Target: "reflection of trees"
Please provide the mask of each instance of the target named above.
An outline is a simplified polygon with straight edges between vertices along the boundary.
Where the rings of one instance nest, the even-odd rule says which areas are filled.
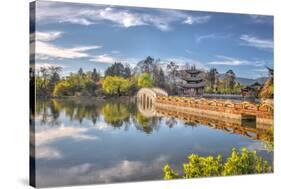
[[[130,113],[127,106],[125,104],[117,103],[106,103],[102,108],[102,113],[106,122],[110,124],[114,127],[120,127],[124,124],[122,123],[125,122],[129,121]]]
[[[272,152],[274,149],[274,126],[272,126],[271,129],[266,132],[261,139],[264,145],[266,150],[270,152]]]
[[[175,124],[176,126],[177,122],[176,118],[172,117],[166,119],[166,124],[169,128],[173,128]]]
[[[36,117],[38,118],[40,115],[40,120],[42,124],[46,124],[47,123],[48,113],[48,101],[42,100],[37,100],[36,103],[35,107]]]
[[[44,100],[46,101],[37,100],[36,105],[36,114],[41,115],[40,117],[42,125],[43,124],[57,125],[58,123],[58,119],[60,115],[60,112],[64,111],[65,115],[71,119],[69,120],[78,120],[81,124],[83,121],[83,119],[87,119],[92,120],[92,121],[94,125],[99,114],[99,110],[98,105],[94,102],[74,100],[57,100],[53,99],[51,100]]]
[[[137,129],[146,133],[149,134],[153,132],[153,130],[158,130],[160,125],[158,124],[159,118],[155,117],[149,118],[144,117],[140,112],[137,112],[135,118],[134,122],[135,121],[136,123],[135,124]]]

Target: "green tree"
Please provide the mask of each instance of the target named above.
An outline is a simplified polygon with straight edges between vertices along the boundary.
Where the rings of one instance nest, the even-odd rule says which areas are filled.
[[[121,62],[115,62],[112,66],[108,67],[106,71],[105,72],[105,76],[118,76],[126,78],[129,78],[131,75],[131,70],[129,66],[128,65],[124,66]]]
[[[256,151],[249,151],[245,148],[243,148],[240,154],[237,150],[233,148],[231,155],[227,159],[224,164],[221,155],[214,157],[213,156],[203,157],[193,154],[188,157],[188,163],[183,163],[183,174],[175,173],[171,168],[169,164],[165,165],[163,168],[164,175],[164,179],[187,178],[191,178],[215,176],[242,175],[241,174],[267,173],[272,172],[272,168],[268,164],[268,162],[264,160],[256,154]]]
[[[144,73],[140,75],[137,80],[137,84],[139,88],[148,87],[148,88],[153,86],[153,84],[154,84],[150,74],[148,73]]]
[[[91,77],[94,82],[95,82],[99,81],[100,77],[100,75],[97,71],[96,68],[94,68],[91,74]]]
[[[114,127],[118,127],[122,126],[123,122],[129,118],[130,114],[127,107],[123,104],[119,103],[106,103],[102,108],[102,113],[104,117],[104,120],[108,123],[114,126]]]
[[[53,96],[71,96],[71,87],[69,82],[65,80],[64,80],[62,81],[61,81],[55,85],[53,93]]]
[[[129,80],[122,77],[114,76],[108,76],[103,80],[102,84],[102,88],[105,93],[111,95],[116,95],[121,96],[122,94],[126,94],[128,92],[130,85],[130,84]]]

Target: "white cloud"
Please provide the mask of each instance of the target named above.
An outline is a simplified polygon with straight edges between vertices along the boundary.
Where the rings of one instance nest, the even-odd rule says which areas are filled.
[[[60,36],[64,33],[60,31],[50,31],[48,32],[37,32],[32,34],[35,35],[36,40],[41,41],[51,41],[56,39],[60,37],[62,37]]]
[[[263,39],[250,35],[249,35],[243,34],[245,35],[241,35],[240,40],[244,41],[243,42],[242,44],[241,42],[241,45],[254,47],[264,49],[273,49],[274,44],[273,41],[274,40],[268,39]]]
[[[138,26],[142,26],[146,25],[155,27],[162,31],[169,31],[171,28],[171,23],[176,22],[187,24],[201,24],[205,23],[209,21],[211,17],[209,16],[195,16],[186,13],[182,11],[170,10],[158,10],[154,13],[142,12],[135,9],[133,11],[129,9],[125,9],[121,7],[107,6],[97,5],[89,7],[81,6],[68,5],[60,3],[52,2],[39,2],[38,5],[38,9],[40,10],[36,16],[39,22],[54,22],[65,23],[78,24],[87,26],[89,25],[101,23],[107,21],[114,23],[116,27],[117,26],[126,28]]]
[[[220,55],[219,55],[216,57],[220,59],[220,60],[208,62],[208,64],[213,65],[226,65],[235,66],[248,64],[252,63],[250,61],[241,59],[234,58]]]
[[[90,60],[90,61],[94,62],[107,63],[112,64],[117,60],[115,59],[111,56],[106,54],[102,54],[104,55],[99,55],[93,56]]]
[[[253,22],[257,24],[272,24],[273,22],[273,16],[256,15],[249,15],[252,21]]]
[[[191,25],[194,24],[200,24],[207,23],[211,18],[211,16],[188,16],[183,22],[183,23]]]
[[[31,34],[31,39],[34,35],[36,39],[35,52],[36,58],[42,60],[49,60],[52,58],[78,58],[89,57],[89,54],[84,51],[86,51],[94,49],[98,49],[102,47],[100,46],[95,45],[87,46],[80,46],[72,48],[59,47],[59,46],[51,44],[50,41],[52,41],[62,36],[63,32],[57,31],[40,32],[42,31]]]
[[[217,39],[225,39],[230,37],[232,35],[228,34],[210,34],[206,35],[203,35],[199,36],[196,38],[196,42],[199,43],[203,41],[203,40],[210,39],[214,39],[212,40]]]
[[[78,58],[89,57],[89,56],[85,51],[92,49],[96,49],[101,47],[99,46],[84,46],[72,48],[67,48],[61,47],[44,42],[38,41],[36,43],[36,54],[48,56],[58,58]]]
[[[139,61],[135,58],[125,57],[123,57],[119,54],[115,55],[104,54],[100,55],[91,56],[91,59],[88,61],[94,62],[110,64],[112,64],[116,62],[122,62],[124,64],[128,64],[133,65],[137,63]]]

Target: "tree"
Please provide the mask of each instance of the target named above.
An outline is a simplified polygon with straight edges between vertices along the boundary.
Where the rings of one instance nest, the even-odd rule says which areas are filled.
[[[64,80],[62,81],[61,81],[57,84],[55,85],[54,90],[52,94],[52,95],[56,97],[58,96],[62,97],[60,96],[71,96],[71,88],[70,83],[65,80]]]
[[[49,67],[41,67],[37,74],[36,73],[35,80],[36,94],[37,96],[46,97],[50,97],[54,88],[56,84],[60,79],[60,75],[59,75],[61,71],[61,67],[57,66],[51,66]]]
[[[164,173],[164,179],[185,178],[193,178],[209,176],[219,176],[240,175],[245,174],[264,173],[268,173],[272,172],[272,167],[268,165],[268,162],[264,160],[256,154],[256,151],[249,151],[243,147],[241,153],[237,152],[237,150],[233,148],[231,155],[227,159],[225,163],[223,162],[221,154],[216,157],[211,156],[203,157],[193,154],[188,157],[188,163],[183,163],[183,173],[182,175],[175,172],[171,169],[169,164],[165,165],[163,169]]]
[[[153,81],[150,74],[148,73],[145,73],[141,74],[138,78],[137,82],[137,86],[140,88],[147,87],[149,88],[153,86]]]
[[[129,80],[122,77],[114,76],[108,76],[103,80],[102,84],[102,88],[105,93],[111,95],[116,95],[121,96],[122,94],[126,94],[126,92],[128,92],[130,86],[129,84]]]
[[[126,78],[129,78],[131,75],[131,70],[129,66],[128,65],[124,66],[121,62],[115,62],[112,66],[108,67],[106,71],[105,72],[105,76],[118,76]]]
[[[167,89],[169,92],[169,94],[173,94],[174,95],[178,93],[177,80],[179,77],[180,73],[178,69],[179,69],[179,66],[175,63],[172,61],[167,65],[167,85],[168,83]]]
[[[95,82],[99,81],[100,77],[100,75],[97,71],[96,68],[94,68],[91,74],[91,79]]]
[[[82,77],[83,75],[84,77],[84,72],[82,68],[81,67],[78,71],[78,75]]]
[[[77,74],[71,74],[62,80],[59,81],[55,86],[53,92],[52,91],[53,96],[59,97],[60,96],[77,96],[75,95],[81,96],[79,95],[86,96],[90,96],[95,94],[95,90],[97,89],[97,84],[92,79],[90,75],[88,74],[84,74],[83,70],[81,69],[80,69]]]
[[[165,88],[165,79],[164,70],[163,72],[162,68],[159,68],[155,67],[153,71],[153,79],[154,85],[161,88]]]
[[[273,69],[267,67],[269,75],[269,76],[267,80],[262,88],[260,93],[260,97],[265,99],[268,98],[273,98],[274,92],[274,81],[273,77],[274,71]]]
[[[48,93],[51,94],[52,94],[53,91],[55,86],[57,83],[58,82],[60,81],[60,73],[62,70],[63,69],[59,66],[52,66],[49,68],[50,74],[50,80],[48,84]]]
[[[234,89],[236,76],[235,77],[235,73],[231,70],[229,70],[225,73],[224,82],[225,88],[229,89],[231,91]]]
[[[143,70],[143,72],[151,73],[154,67],[155,67],[154,64],[154,59],[152,57],[148,56],[144,61]]]
[[[211,91],[214,92],[215,92],[218,84],[218,73],[216,69],[217,68],[211,68],[209,72],[207,74],[207,82],[209,85]]]

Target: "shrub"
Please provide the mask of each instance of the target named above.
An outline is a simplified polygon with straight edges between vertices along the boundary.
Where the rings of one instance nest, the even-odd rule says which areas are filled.
[[[256,151],[251,152],[244,148],[242,150],[240,154],[234,147],[231,154],[227,159],[225,163],[223,163],[221,154],[214,158],[213,156],[203,157],[193,154],[188,157],[188,163],[183,163],[183,174],[181,175],[175,172],[171,169],[169,163],[163,167],[164,177],[166,180],[178,178],[193,178],[202,177],[219,176],[240,175],[244,174],[267,173],[272,172],[272,167],[268,165],[268,162],[264,160],[256,154]]]

